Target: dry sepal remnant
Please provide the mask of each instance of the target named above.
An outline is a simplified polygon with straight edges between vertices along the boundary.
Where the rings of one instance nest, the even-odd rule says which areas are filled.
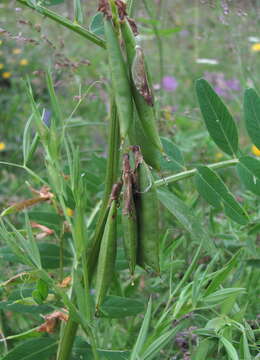
[[[147,76],[147,72],[145,67],[145,63],[143,50],[140,46],[136,46],[135,51],[136,49],[136,53],[132,66],[132,77],[137,90],[144,99],[149,106],[153,106],[154,105],[154,101],[153,94],[148,82]]]
[[[45,322],[41,325],[39,327],[37,330],[38,332],[42,332],[53,333],[55,330],[57,326],[58,322],[58,320],[63,321],[68,321],[68,314],[64,312],[60,311],[54,311],[54,312],[45,316],[44,317]]]
[[[4,216],[18,212],[37,204],[43,202],[51,200],[54,196],[50,191],[50,188],[46,186],[43,186],[40,190],[36,190],[32,188],[29,189],[34,193],[38,195],[39,196],[34,198],[23,200],[25,201],[18,202],[10,206],[3,211],[0,216]]]
[[[98,11],[102,12],[106,17],[111,18],[112,16],[112,14],[110,8],[109,1],[107,0],[100,0],[99,2]],[[120,20],[122,20],[127,16],[126,7],[126,3],[120,0],[116,0],[115,3],[115,4],[117,7]]]

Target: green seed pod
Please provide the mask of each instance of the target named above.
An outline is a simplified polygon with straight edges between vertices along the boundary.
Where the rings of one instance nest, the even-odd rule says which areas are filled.
[[[124,141],[129,129],[133,116],[133,107],[131,89],[126,65],[121,51],[120,44],[111,20],[108,18],[104,17],[104,28],[106,40],[108,56],[112,79],[112,84],[119,118],[121,139]]]
[[[122,34],[125,44],[126,54],[127,52],[128,65],[131,70],[130,72],[132,87],[132,91],[134,100],[136,107],[145,135],[156,148],[161,152],[163,152],[163,147],[159,135],[158,131],[156,127],[155,115],[151,93],[150,87],[147,80],[148,77],[146,72],[145,65],[145,61],[141,47],[136,45],[135,37],[129,24],[126,18],[121,25],[121,30]],[[142,92],[140,89],[143,88]]]
[[[116,200],[112,200],[109,210],[109,212],[102,239],[101,244],[99,255],[97,268],[96,289],[96,310],[98,311],[100,306],[103,302],[108,289],[112,281],[115,264],[116,254],[116,240],[117,231],[116,233],[117,225],[117,205]]]
[[[144,161],[139,149],[134,148],[136,163],[136,174],[137,190],[135,196],[136,209],[138,226],[138,249],[137,260],[138,264],[144,267],[148,266],[158,273],[160,272],[159,261],[159,230],[158,225],[159,221],[158,202],[157,194],[152,175],[148,166]]]
[[[120,23],[122,36],[124,41],[128,64],[130,70],[131,70],[132,64],[136,54],[136,49],[135,51],[136,44],[136,40],[130,25],[127,19],[126,18]]]
[[[129,138],[130,144],[134,144],[140,146],[142,154],[146,163],[153,168],[158,171],[162,170],[161,169],[160,157],[160,153],[159,151],[149,139],[145,134],[144,130],[141,123],[137,117],[137,113],[135,117],[134,115],[134,120],[129,130]]]
[[[93,237],[87,245],[86,253],[87,265],[87,266],[89,281],[91,281],[95,272],[97,265],[97,260],[99,255],[101,243],[108,217],[110,209],[110,205],[105,208],[105,211],[101,212],[103,213],[101,217],[100,217],[96,226],[96,230]],[[121,181],[119,182],[114,184],[111,191],[109,203],[110,204],[112,200],[117,200],[121,192],[122,187],[122,183]]]
[[[133,198],[133,179],[129,161],[129,155],[125,153],[123,164],[123,204],[122,217],[123,235],[125,252],[129,265],[130,272],[133,277],[136,264],[137,242],[137,222],[136,215],[135,206]]]
[[[90,241],[86,250],[87,266],[89,281],[91,281],[95,272],[97,264],[98,255],[100,250],[100,246],[104,231],[108,216],[109,211],[109,207],[107,207],[103,215],[99,220],[96,226],[97,228],[93,237]]]

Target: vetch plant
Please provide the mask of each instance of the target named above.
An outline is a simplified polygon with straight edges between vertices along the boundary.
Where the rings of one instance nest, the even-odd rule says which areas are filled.
[[[259,266],[259,257],[253,258],[252,244],[245,250],[227,250],[211,236],[217,226],[216,213],[230,220],[228,227],[252,232],[249,213],[230,191],[228,186],[216,170],[235,166],[243,186],[255,195],[259,196],[260,162],[239,149],[239,138],[237,126],[227,107],[205,79],[196,80],[196,91],[201,112],[209,134],[219,149],[229,156],[228,160],[187,169],[180,151],[174,143],[159,136],[156,122],[157,116],[151,81],[144,52],[137,40],[138,29],[135,21],[129,16],[135,5],[135,1],[99,0],[95,22],[90,31],[83,27],[83,14],[81,0],[74,1],[74,23],[47,8],[62,1],[17,0],[17,1],[77,33],[100,47],[107,56],[111,74],[109,133],[105,180],[101,203],[93,205],[88,186],[88,172],[83,171],[79,149],[73,145],[54,87],[50,71],[45,75],[53,116],[49,125],[44,122],[44,112],[36,101],[28,81],[28,96],[33,112],[25,127],[23,141],[23,165],[1,161],[2,165],[16,166],[26,171],[37,190],[37,197],[18,202],[2,211],[0,221],[0,234],[7,246],[0,254],[8,260],[23,263],[23,271],[0,285],[5,298],[0,304],[1,312],[37,314],[38,325],[17,334],[6,335],[3,329],[1,342],[5,345],[1,360],[22,359],[139,359],[146,360],[181,356],[174,343],[177,334],[197,319],[199,324],[193,332],[197,341],[192,350],[191,358],[197,360],[218,358],[223,359],[257,359],[259,329],[252,329],[245,319],[246,305],[241,300],[247,291],[238,278],[255,261]],[[259,148],[260,98],[254,89],[247,89],[244,98],[244,114],[246,127],[253,144]],[[196,202],[187,206],[174,183],[194,177],[192,186],[210,205],[210,229],[206,229],[200,220],[205,209],[196,210]],[[173,258],[174,254],[194,244],[196,248],[186,268],[181,266],[182,276],[176,279],[175,275],[183,260]],[[38,146],[43,148],[45,172],[39,175],[29,166]],[[39,242],[32,225],[33,220],[45,235],[50,230],[54,235],[55,243]],[[146,311],[138,293],[143,288],[148,301]],[[173,240],[168,238],[172,227],[181,231]],[[21,294],[12,301],[12,290],[15,285]],[[19,215],[23,209],[25,213],[24,222]],[[208,261],[201,261],[202,254],[209,257]],[[145,312],[141,325],[138,315]],[[40,211],[33,211],[35,203],[39,205]],[[256,280],[250,269],[251,282]],[[175,170],[174,174],[169,173],[169,167]],[[27,296],[22,296],[25,285]],[[255,218],[253,225],[260,227]],[[36,131],[32,137],[31,128]]]

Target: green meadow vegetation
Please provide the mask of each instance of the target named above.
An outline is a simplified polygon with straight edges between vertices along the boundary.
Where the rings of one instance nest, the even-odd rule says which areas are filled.
[[[260,36],[260,5],[257,1],[207,0],[203,1],[159,0],[2,0],[0,7],[0,329],[0,360],[216,360],[260,360],[260,159]]]

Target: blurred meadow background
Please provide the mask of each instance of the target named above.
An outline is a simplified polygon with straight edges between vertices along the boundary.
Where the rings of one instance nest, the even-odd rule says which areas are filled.
[[[243,92],[250,86],[260,93],[260,1],[251,0],[144,0],[135,2],[134,16],[137,22],[152,79],[158,114],[158,125],[160,136],[168,138],[176,144],[182,152],[187,168],[193,168],[200,163],[211,163],[227,160],[228,156],[221,152],[210,138],[203,122],[194,87],[195,79],[204,78],[208,81],[230,110],[239,128],[240,143],[246,153],[256,158],[260,158],[260,150],[253,146],[246,132],[243,117]],[[29,178],[25,170],[14,165],[23,163],[22,145],[24,128],[31,114],[31,105],[28,99],[27,83],[30,79],[36,102],[44,109],[44,121],[48,126],[53,116],[44,72],[50,69],[61,109],[74,145],[79,146],[82,169],[88,173],[88,190],[91,201],[87,206],[91,209],[102,197],[107,150],[109,99],[109,71],[107,59],[102,49],[50,20],[12,0],[1,0],[0,7],[0,161],[9,163],[0,165],[0,207],[1,211],[10,205],[31,196]],[[229,284],[246,288],[247,294],[239,300],[247,320],[258,332],[251,349],[256,359],[258,354],[260,309],[259,292],[260,260],[259,197],[246,190],[239,182],[235,169],[228,169],[222,174],[226,184],[252,217],[249,225],[242,227],[233,223],[221,214],[213,221],[214,211],[195,193],[193,179],[172,185],[173,190],[198,216],[209,229],[212,238],[217,242],[223,253],[220,264],[226,263],[237,249],[246,248],[248,259],[258,259],[249,270],[238,266]],[[204,326],[206,319],[212,318],[208,310],[203,315],[189,319],[186,327],[158,359],[189,359],[199,335],[191,333],[194,329]],[[186,238],[171,259],[174,263],[174,278],[177,284],[193,257],[194,248]],[[3,325],[5,317],[1,321],[6,335],[21,332],[37,324],[33,316],[27,319],[18,313],[9,318],[8,325]],[[165,282],[153,279],[147,280],[150,287],[144,288],[140,277],[138,297],[142,298],[151,292],[155,293],[155,301],[158,310],[162,304],[160,297],[167,289]],[[117,348],[133,345],[130,333],[125,343],[116,332],[122,331],[121,326],[113,319],[114,333],[109,335],[108,327],[100,346],[108,347],[112,345]],[[89,28],[97,7],[97,0],[82,1],[85,28]],[[29,165],[40,176],[45,177],[43,149],[39,146]],[[15,274],[14,267],[8,267],[4,249],[0,254],[0,283]],[[64,0],[50,8],[73,20],[73,1]],[[169,213],[163,221],[168,224],[169,239],[177,238],[182,235],[182,230],[175,229]],[[131,332],[136,334],[140,321],[132,322]],[[200,260],[201,266],[211,260],[204,256]],[[129,285],[125,290],[130,297],[134,290]],[[13,218],[14,223],[21,224],[21,217]],[[222,353],[218,359],[231,359]],[[10,299],[17,299],[17,293],[13,293]],[[0,288],[0,292],[6,300],[4,291]],[[4,245],[0,237],[0,245]],[[167,278],[166,272],[162,277]]]
[[[200,146],[204,157],[221,156],[213,145],[208,144],[194,91],[194,81],[202,76],[213,85],[216,92],[228,102],[228,106],[241,128],[241,106],[243,90],[247,87],[259,88],[258,71],[260,63],[259,6],[256,1],[174,1],[149,1],[149,10],[140,0],[135,14],[149,62],[155,94],[160,104],[160,114],[159,125],[162,136],[170,136],[192,160],[193,146]],[[65,117],[69,117],[75,107],[80,96],[88,92],[70,122],[71,130],[75,133],[77,142],[82,145],[81,149],[87,158],[92,150],[103,153],[106,142],[106,121],[108,97],[106,87],[108,76],[107,60],[101,50],[60,26],[28,9],[20,7],[17,1],[1,1],[1,42],[0,46],[1,112],[0,134],[1,138],[1,158],[8,157],[9,161],[19,161],[23,129],[30,113],[26,92],[26,77],[30,78],[34,92],[46,109],[46,117],[50,116],[48,98],[43,72],[49,66],[53,74],[56,90],[63,108]],[[85,16],[83,25],[88,27],[96,9],[96,2],[90,0],[83,3]],[[50,7],[73,19],[72,1],[65,1],[59,5]],[[248,144],[244,130],[243,143]]]

